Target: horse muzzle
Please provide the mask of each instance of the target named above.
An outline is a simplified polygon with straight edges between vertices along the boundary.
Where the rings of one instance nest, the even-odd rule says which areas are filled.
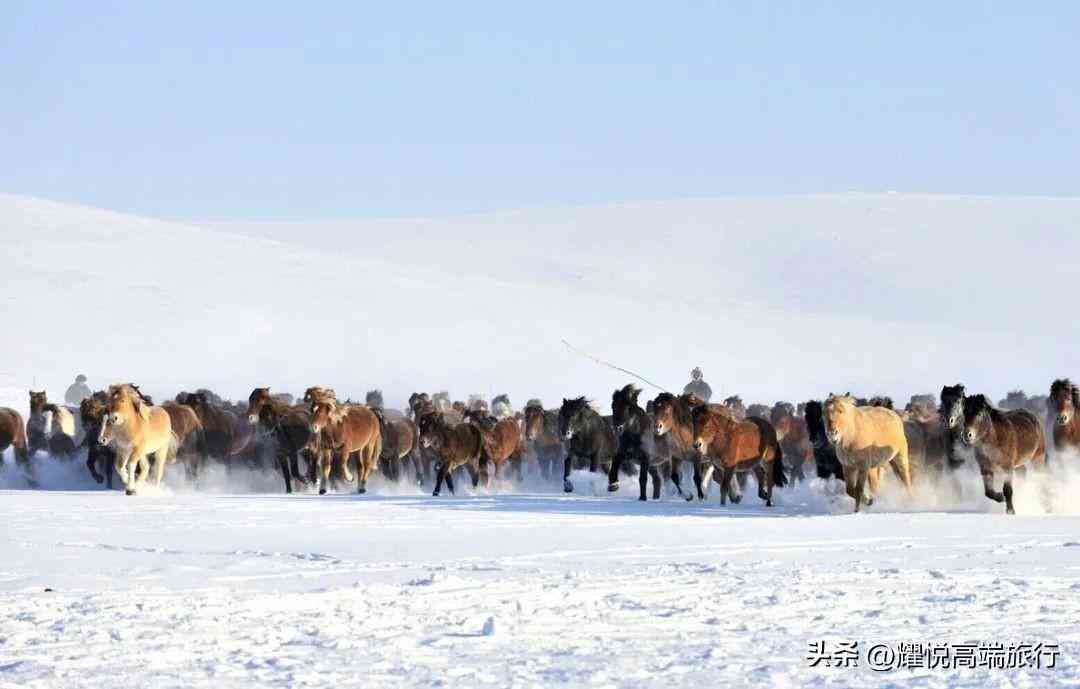
[[[704,447],[704,442],[700,439],[696,439],[693,444],[694,449],[698,451],[698,452],[702,452]]]
[[[1056,418],[1057,425],[1062,426],[1068,425],[1071,419],[1071,414],[1059,414]]]
[[[249,424],[253,425],[257,424],[258,420],[258,415],[254,414],[249,414],[247,417]]]
[[[662,423],[657,423],[654,428],[654,433],[659,436],[664,434],[666,429]]]

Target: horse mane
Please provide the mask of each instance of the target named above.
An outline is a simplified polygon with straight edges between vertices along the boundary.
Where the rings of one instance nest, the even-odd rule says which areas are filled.
[[[958,399],[964,399],[966,395],[965,385],[959,383],[952,386],[944,386],[941,391],[940,396],[940,403],[939,412],[943,417],[947,415],[949,410],[945,408],[946,399],[952,401]]]
[[[509,407],[511,404],[507,393],[503,393],[496,396],[491,400],[491,404],[492,408],[501,403],[505,404]]]
[[[543,411],[543,406],[541,400],[537,398],[533,398],[528,400],[525,406],[525,409],[533,408],[537,408]]]
[[[1080,409],[1080,388],[1076,385],[1068,378],[1054,380],[1050,389],[1050,397],[1053,398],[1062,391],[1068,391],[1071,397],[1074,406]]]
[[[1003,414],[991,404],[989,399],[982,393],[970,396],[965,399],[965,412],[971,416],[976,416],[985,410],[989,414],[992,421],[998,421]]]

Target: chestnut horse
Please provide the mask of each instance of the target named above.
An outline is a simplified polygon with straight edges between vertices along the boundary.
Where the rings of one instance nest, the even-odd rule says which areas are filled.
[[[30,457],[25,429],[21,415],[16,410],[5,407],[0,407],[0,463],[2,463],[2,454],[9,446],[13,447],[16,461],[20,464],[26,464]]]
[[[827,435],[843,465],[847,492],[855,501],[855,512],[859,512],[862,504],[871,505],[877,492],[882,467],[890,463],[910,496],[911,480],[908,458],[908,444],[902,419],[895,411],[882,406],[856,406],[856,400],[849,395],[839,396],[831,395],[824,404],[824,417]]]
[[[481,470],[490,465],[486,478],[486,484],[489,489],[498,477],[499,471],[505,463],[510,462],[516,482],[522,481],[522,461],[524,446],[521,427],[516,419],[509,417],[498,420],[483,409],[475,409],[465,411],[465,420],[478,428],[483,439],[485,452],[481,459]]]
[[[705,457],[706,466],[698,485],[699,495],[703,495],[715,468],[722,472],[721,493],[721,504],[726,504],[726,497],[732,492],[731,479],[737,473],[753,472],[757,481],[759,497],[771,508],[774,486],[781,487],[787,483],[783,465],[783,454],[772,425],[768,420],[755,416],[748,417],[743,421],[738,421],[726,408],[709,405],[699,405],[692,410],[691,415],[693,427],[694,448]]]
[[[1067,378],[1055,380],[1052,384],[1047,404],[1048,412],[1053,424],[1052,429],[1053,447],[1055,455],[1060,453],[1080,451],[1080,389]],[[1055,456],[1055,463],[1060,460]]]
[[[526,405],[524,412],[524,431],[526,447],[534,454],[539,465],[541,476],[546,480],[554,476],[557,463],[563,461],[565,448],[558,430],[558,411],[544,409],[539,399],[531,399]]]
[[[129,495],[133,495],[149,473],[148,455],[154,454],[155,485],[160,485],[165,465],[174,456],[176,438],[172,431],[170,417],[163,408],[147,404],[139,391],[130,384],[111,385],[108,391],[108,411],[99,433],[99,441],[104,444],[114,443],[117,457],[116,467]],[[140,471],[137,477],[136,468]]]
[[[663,451],[671,454],[671,478],[679,493],[688,501],[693,501],[693,494],[684,492],[681,486],[681,462],[686,461],[691,463],[694,471],[693,480],[698,492],[698,499],[704,499],[703,484],[701,477],[702,463],[698,461],[698,453],[694,446],[694,436],[692,416],[693,408],[703,403],[700,399],[688,394],[677,395],[663,391],[651,403],[654,425],[654,434],[657,440],[662,440]],[[741,404],[741,400],[733,396],[717,407],[728,410],[731,415],[740,420],[739,412],[731,410]],[[737,478],[741,487],[745,482],[745,474],[739,474]],[[722,474],[715,474],[713,480],[720,485],[722,478]]]
[[[380,460],[387,468],[387,477],[396,482],[400,479],[403,465],[411,463],[419,479],[421,472],[416,456],[418,447],[418,432],[414,423],[410,420],[403,417],[395,419],[391,418],[386,411],[379,406],[373,407],[367,407],[378,417],[382,439],[382,446]]]
[[[784,459],[792,481],[805,481],[804,465],[810,462],[813,457],[813,450],[811,445],[805,420],[796,416],[796,410],[792,404],[785,402],[777,402],[770,412],[770,421],[774,428],[783,453]]]
[[[353,478],[349,470],[349,459],[355,455],[357,462],[357,493],[366,494],[366,484],[371,472],[377,468],[382,449],[382,437],[379,419],[370,409],[363,405],[341,404],[329,397],[313,402],[310,427],[313,434],[320,435],[320,440],[329,444],[328,450],[338,452],[341,459],[341,467],[345,480],[351,482]],[[325,493],[325,488],[330,476],[331,465],[325,452],[320,457],[321,470],[320,494]]]
[[[1031,412],[1025,409],[1001,411],[993,407],[984,395],[978,394],[965,399],[962,439],[965,445],[974,448],[984,483],[985,496],[997,502],[1006,502],[1006,514],[1015,514],[1012,482],[1015,470],[1030,464],[1037,468],[1044,468],[1046,460],[1046,446],[1045,435],[1037,417]],[[994,470],[1001,470],[1005,475],[1002,492],[994,489]]]
[[[483,438],[480,431],[475,425],[466,423],[451,426],[447,424],[443,414],[435,411],[428,411],[421,416],[419,421],[420,443],[422,447],[430,449],[439,456],[433,497],[440,495],[444,480],[452,495],[454,491],[452,473],[457,468],[463,466],[467,468],[471,476],[474,489],[479,483],[479,462],[485,451]]]

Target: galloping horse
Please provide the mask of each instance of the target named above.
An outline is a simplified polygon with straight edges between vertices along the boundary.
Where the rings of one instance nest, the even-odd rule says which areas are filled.
[[[610,467],[617,448],[612,426],[591,407],[585,397],[564,400],[559,413],[559,434],[568,442],[568,451],[564,463],[563,483],[565,492],[573,492],[573,485],[569,477],[576,461],[588,462],[590,472],[596,473],[602,466],[607,471]]]
[[[698,494],[702,497],[715,468],[722,472],[721,493],[721,504],[726,504],[726,497],[732,492],[731,479],[737,473],[753,472],[757,481],[759,497],[771,508],[773,487],[786,485],[782,451],[776,437],[776,433],[770,422],[757,416],[751,416],[740,422],[726,408],[709,405],[699,405],[691,412],[693,427],[694,447],[703,455],[708,463],[698,482]]]
[[[99,391],[82,400],[80,404],[80,415],[85,431],[83,444],[87,446],[87,467],[91,475],[98,484],[105,482],[110,490],[113,486],[113,476],[116,454],[113,448],[100,442],[100,435],[102,426],[108,413],[108,394],[103,391]]]
[[[1031,412],[1025,409],[1001,411],[992,407],[984,395],[979,394],[967,398],[965,402],[962,440],[968,446],[973,447],[982,474],[986,496],[997,502],[1006,502],[1006,514],[1014,514],[1012,479],[1015,470],[1029,464],[1045,467],[1046,453],[1045,435],[1037,417]],[[1003,471],[1005,475],[1002,492],[998,492],[994,487],[994,477],[995,469]]]
[[[1080,389],[1067,378],[1056,380],[1052,383],[1047,404],[1049,415],[1053,423],[1052,437],[1055,456],[1055,462],[1059,461],[1056,455],[1070,451],[1075,452],[1080,450]]]
[[[175,456],[176,437],[172,431],[170,417],[163,408],[147,404],[138,389],[129,384],[110,385],[108,392],[108,411],[99,433],[99,441],[106,445],[114,442],[117,455],[117,470],[126,487],[126,494],[133,495],[149,473],[148,454],[155,454],[154,471],[156,485],[160,485],[163,476],[165,464]],[[136,472],[137,466],[139,470],[138,482]]]
[[[30,453],[28,447],[25,429],[22,418],[18,411],[5,407],[0,407],[0,462],[2,462],[2,454],[9,446],[13,447],[17,463],[26,464],[29,460]]]
[[[459,424],[452,426],[447,424],[442,413],[429,411],[421,415],[419,423],[420,443],[422,447],[430,449],[438,455],[437,475],[433,496],[439,496],[444,480],[452,495],[454,491],[452,474],[455,469],[464,465],[470,473],[474,489],[479,483],[479,463],[485,451],[483,438],[479,429],[472,424]]]
[[[534,453],[538,462],[541,475],[545,480],[555,475],[555,465],[564,459],[565,447],[558,430],[558,410],[544,410],[539,399],[531,399],[526,405],[524,412],[524,431],[526,447]]]
[[[908,461],[908,445],[903,422],[896,412],[881,406],[858,407],[853,397],[831,395],[824,404],[824,417],[827,435],[843,465],[847,492],[855,501],[855,512],[859,511],[863,502],[869,506],[877,492],[882,467],[889,462],[910,495],[911,479]]]
[[[313,434],[326,433],[320,438],[329,443],[329,449],[338,452],[341,458],[341,468],[346,481],[354,480],[348,468],[349,458],[355,455],[357,459],[357,493],[366,494],[366,484],[371,472],[377,468],[382,446],[382,435],[378,417],[367,406],[339,403],[332,399],[326,398],[313,403],[310,427]],[[330,463],[324,453],[319,459],[322,465],[320,494],[325,493],[325,486],[330,476]]]
[[[522,461],[524,450],[524,443],[520,425],[516,419],[509,417],[499,420],[480,409],[465,411],[465,421],[476,426],[483,438],[485,451],[480,465],[490,464],[491,468],[487,473],[486,484],[489,488],[497,477],[500,469],[509,460],[514,472],[514,477],[519,483],[522,479]]]
[[[640,491],[639,500],[647,501],[647,482],[651,475],[653,482],[653,500],[660,499],[662,483],[661,466],[670,473],[671,453],[662,451],[667,449],[667,441],[654,435],[654,418],[638,405],[638,399],[641,389],[629,384],[613,392],[612,402],[613,422],[618,442],[618,448],[609,473],[609,491],[617,491],[619,471],[624,462],[637,462],[639,469],[638,483]]]

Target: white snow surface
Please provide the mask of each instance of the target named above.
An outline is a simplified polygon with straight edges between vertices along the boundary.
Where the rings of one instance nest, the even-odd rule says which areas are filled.
[[[916,501],[888,492],[860,515],[833,485],[817,481],[780,491],[771,510],[750,494],[737,506],[664,500],[639,504],[633,479],[609,495],[601,478],[578,471],[572,496],[538,480],[438,498],[375,478],[369,494],[282,495],[278,476],[212,470],[194,491],[170,468],[164,489],[135,497],[103,490],[89,478],[82,459],[34,458],[34,490],[8,450],[0,473],[0,689],[12,687],[611,687],[1076,687],[1080,675],[1080,479],[1020,481],[1013,518],[983,496],[978,476],[962,476],[963,494],[921,490]],[[590,208],[533,210],[446,219],[290,224],[174,223],[0,194],[0,232],[6,248],[0,403],[25,412],[30,386],[58,399],[77,371],[95,387],[130,379],[158,397],[205,385],[236,399],[258,384],[296,393],[311,384],[330,384],[355,397],[377,386],[397,405],[413,390],[451,389],[455,397],[508,391],[515,403],[587,393],[605,405],[626,378],[564,350],[561,339],[676,388],[698,363],[719,394],[741,393],[747,401],[819,397],[831,390],[890,393],[898,399],[958,381],[997,397],[1013,386],[1044,394],[1052,378],[1078,371],[1077,324],[1059,316],[1080,244],[1080,202],[1068,199],[854,195],[654,202]],[[1060,643],[1058,668],[1044,671],[922,670],[890,673],[807,667],[808,641],[875,641]]]
[[[73,464],[39,459],[40,490],[0,490],[0,620],[0,687],[536,687],[897,686],[952,687],[1075,686],[1080,668],[1080,514],[1042,514],[1036,489],[1019,486],[1015,518],[982,498],[977,476],[968,476],[967,497],[920,506],[888,494],[862,515],[849,514],[850,501],[819,481],[781,492],[772,510],[748,497],[736,507],[669,499],[639,504],[632,484],[609,496],[601,479],[577,472],[575,495],[559,494],[530,478],[526,487],[435,498],[375,481],[373,494],[293,495],[193,492],[174,481],[158,495],[133,497],[97,489]],[[1061,656],[1054,670],[902,670],[882,676],[867,669],[810,668],[805,660],[810,640],[877,642],[1039,642],[1060,644]],[[8,460],[0,485],[17,486],[19,472]]]

